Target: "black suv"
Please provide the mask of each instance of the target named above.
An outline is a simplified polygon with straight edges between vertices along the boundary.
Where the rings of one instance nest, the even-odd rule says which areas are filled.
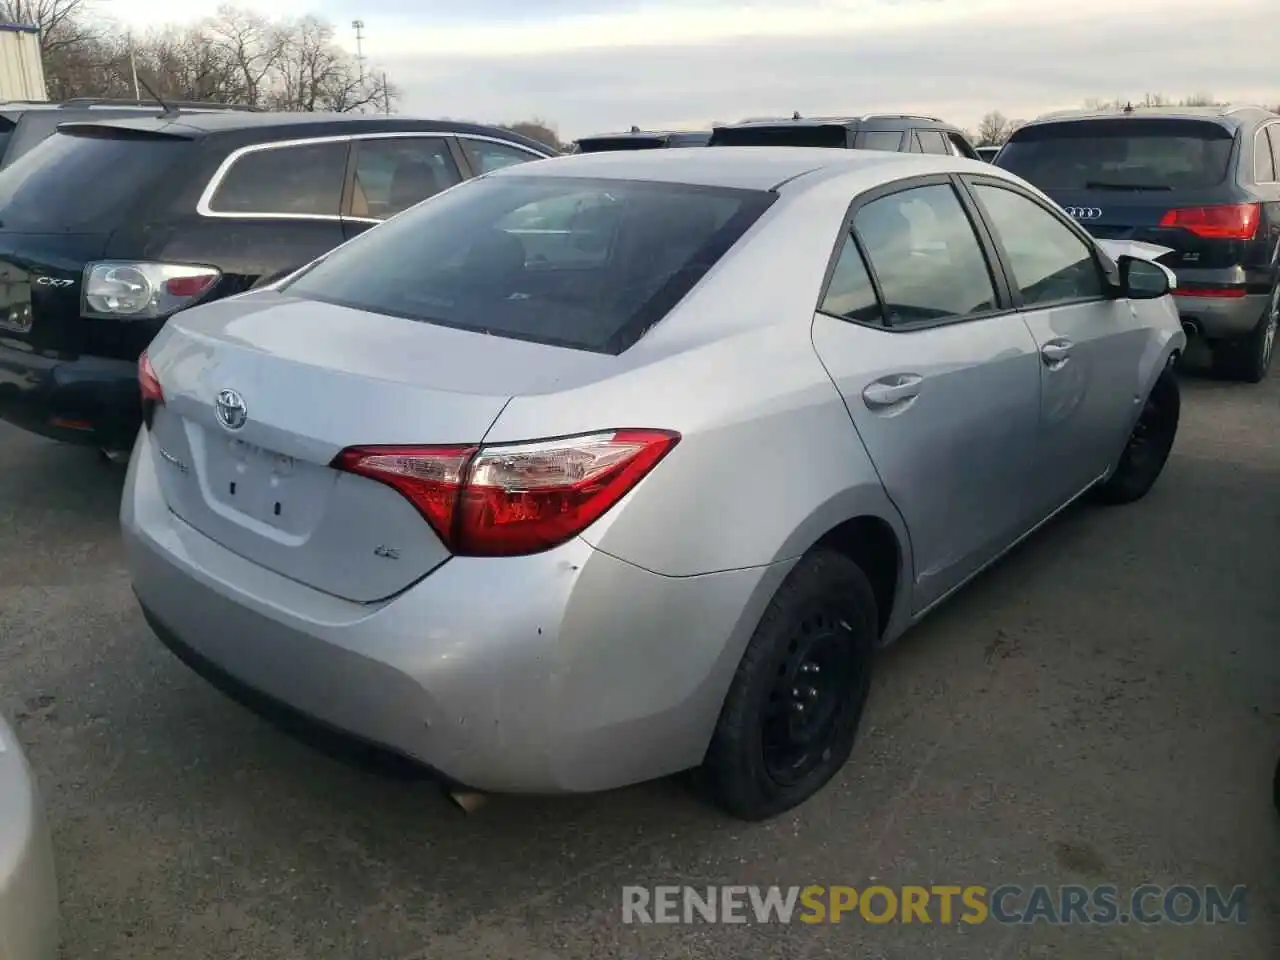
[[[714,127],[708,146],[791,146],[847,148],[962,156],[977,160],[980,156],[961,129],[936,118],[897,114],[874,114],[853,118],[804,118],[797,113],[790,119],[754,120]]]
[[[1256,383],[1267,377],[1280,316],[1280,115],[1257,107],[1225,106],[1198,108],[1126,108],[1115,113],[1079,112],[1052,114],[1017,130],[993,162],[1038,186],[1099,238],[1145,241],[1172,249],[1159,260],[1177,274],[1176,303],[1188,333],[1201,336],[1211,348],[1215,372],[1227,378]]]
[[[571,153],[587,153],[613,151],[671,148],[699,147],[706,146],[711,136],[710,131],[644,131],[634,126],[626,133],[600,134],[581,138],[574,143]]]
[[[253,110],[247,106],[200,102],[168,102],[161,104],[151,101],[92,98],[78,98],[62,102],[34,101],[16,101],[0,102],[0,168],[4,167],[56,132],[58,123],[105,120],[129,117],[163,116],[176,110],[191,111]]]
[[[499,167],[547,157],[550,149],[521,135],[472,124],[354,115],[180,112],[169,117],[67,124],[0,173],[0,417],[35,433],[119,452],[129,448],[142,418],[135,370],[139,355],[170,315],[187,306],[247,290],[263,277],[285,275],[390,216],[457,182]]]

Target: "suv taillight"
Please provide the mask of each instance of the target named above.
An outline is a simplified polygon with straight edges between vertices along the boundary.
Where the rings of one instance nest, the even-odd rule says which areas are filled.
[[[346,448],[333,460],[333,468],[373,479],[397,490],[414,505],[453,554],[475,556],[517,556],[553,548],[582,532],[630,491],[680,440],[679,434],[665,430],[621,429],[552,440],[480,446],[374,446]]]
[[[1261,205],[1256,203],[1206,206],[1173,209],[1166,212],[1160,221],[1159,226],[1185,229],[1197,236],[1209,239],[1225,239],[1248,240],[1255,238],[1261,219]]]
[[[87,318],[120,319],[161,319],[198,302],[215,286],[221,276],[219,269],[203,266],[149,262],[106,261],[87,264],[84,271],[81,314]]]
[[[138,380],[142,399],[144,403],[164,404],[164,398],[163,391],[145,349],[138,360]]]

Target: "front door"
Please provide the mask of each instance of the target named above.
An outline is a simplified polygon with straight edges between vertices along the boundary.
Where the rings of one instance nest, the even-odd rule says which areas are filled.
[[[1140,322],[1129,300],[1112,296],[1094,247],[1068,219],[1027,194],[995,181],[974,180],[969,185],[1009,268],[1011,288],[1041,354],[1040,444],[1034,488],[1040,496],[1039,511],[1047,514],[1080,493],[1113,466],[1122,449],[1139,404],[1144,401],[1142,377],[1144,352],[1157,346],[1150,326]]]
[[[1035,342],[1019,315],[1009,309],[993,278],[988,259],[954,186],[945,178],[927,178],[870,198],[855,209],[852,226],[812,330],[814,346],[843,396],[853,422],[889,494],[907,525],[915,560],[913,608],[918,611],[938,600],[1010,545],[1029,525],[1026,493],[1032,471],[1039,417],[1040,359]]]

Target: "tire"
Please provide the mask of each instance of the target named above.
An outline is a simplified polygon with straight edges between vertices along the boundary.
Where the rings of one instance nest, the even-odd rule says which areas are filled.
[[[1274,348],[1280,321],[1280,279],[1273,287],[1266,310],[1253,331],[1242,340],[1222,341],[1214,344],[1212,350],[1213,372],[1221,378],[1250,383],[1258,383],[1267,378],[1274,355]]]
[[[1170,453],[1176,436],[1180,414],[1180,388],[1173,368],[1166,366],[1157,379],[1114,472],[1096,491],[1096,499],[1105,504],[1125,504],[1133,502],[1146,495],[1160,476]]]
[[[766,820],[798,805],[819,791],[849,759],[870,688],[871,669],[879,639],[878,616],[873,588],[860,567],[844,555],[818,549],[800,560],[770,601],[736,671],[699,776],[712,800],[732,816],[750,821]],[[787,735],[811,734],[809,745],[797,748]],[[810,716],[795,719],[807,709]]]

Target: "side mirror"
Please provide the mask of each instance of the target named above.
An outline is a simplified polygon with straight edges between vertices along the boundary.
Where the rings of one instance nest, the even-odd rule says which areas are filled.
[[[1170,293],[1173,288],[1169,273],[1164,267],[1151,261],[1125,255],[1118,258],[1120,287],[1123,296],[1137,300],[1157,299]]]

